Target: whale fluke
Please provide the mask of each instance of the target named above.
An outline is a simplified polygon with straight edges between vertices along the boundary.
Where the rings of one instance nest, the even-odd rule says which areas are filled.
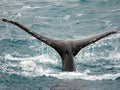
[[[73,55],[76,56],[79,51],[83,48],[101,39],[112,34],[117,33],[117,30],[109,30],[111,31],[107,31],[93,36],[90,36],[86,38],[79,40],[70,41],[72,48]]]
[[[52,47],[61,55],[63,54],[61,52],[64,52],[62,51],[64,46],[65,42],[61,40],[57,40],[45,37],[29,29],[25,26],[15,21],[11,20],[10,20],[3,18],[2,21],[11,23],[17,26],[31,35],[39,40],[40,40],[48,45]]]
[[[73,71],[75,70],[74,61],[73,57],[76,56],[79,51],[83,48],[103,38],[112,34],[117,33],[117,30],[112,30],[108,31],[92,36],[79,40],[73,40],[69,41],[59,40],[49,38],[41,35],[33,31],[32,31],[25,26],[15,21],[3,18],[2,21],[6,22],[11,23],[17,26],[31,35],[41,41],[45,43],[53,48],[58,52],[62,59],[62,71]]]

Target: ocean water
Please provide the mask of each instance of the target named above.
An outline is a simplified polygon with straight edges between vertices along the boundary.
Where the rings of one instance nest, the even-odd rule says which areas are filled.
[[[105,38],[81,50],[75,58],[75,65],[77,70],[74,72],[61,72],[62,66],[61,58],[60,57],[55,50],[38,40],[28,34],[19,28],[11,24],[5,23],[0,20],[0,90],[120,90],[120,32],[119,34],[120,28],[120,0],[0,0],[0,18],[7,18],[12,19],[21,23],[25,25],[32,30],[41,34],[48,37],[57,39],[66,40],[71,40],[84,38],[88,36],[103,32],[107,30],[111,30],[114,29],[118,30],[118,33]]]

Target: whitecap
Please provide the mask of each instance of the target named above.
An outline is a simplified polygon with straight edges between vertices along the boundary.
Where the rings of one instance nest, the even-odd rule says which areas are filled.
[[[79,16],[79,17],[84,15],[86,14],[79,13],[75,15],[78,16]]]
[[[50,59],[49,55],[45,54],[38,56],[33,57],[23,58],[13,57],[13,56],[9,54],[5,54],[5,58],[4,56],[5,60],[16,60],[23,61],[20,63],[24,62],[28,62],[32,61],[36,62],[37,61],[41,63],[46,63],[57,64],[57,60],[54,60]]]
[[[51,76],[55,77],[59,79],[81,79],[94,81],[97,80],[106,80],[110,79],[114,80],[120,76],[120,73],[114,74],[110,74],[96,75],[88,75],[87,72],[60,72],[62,73],[57,74],[59,73],[55,74],[46,74],[46,76]]]
[[[71,16],[70,15],[66,15],[63,19],[65,20],[69,20]]]
[[[18,12],[17,17],[21,17],[21,14],[19,13]]]
[[[38,8],[37,6],[33,7],[28,5],[24,6],[22,8],[23,12],[25,10],[36,9],[43,8],[39,6]]]
[[[22,10],[23,9],[30,9],[37,8],[41,8],[39,7],[32,7],[28,5],[27,6],[23,6]]]
[[[120,61],[120,53],[117,53],[113,55],[112,54],[110,58],[117,59],[118,60],[119,59]]]
[[[116,9],[110,10],[107,11],[109,12],[113,12],[120,11],[120,8]]]

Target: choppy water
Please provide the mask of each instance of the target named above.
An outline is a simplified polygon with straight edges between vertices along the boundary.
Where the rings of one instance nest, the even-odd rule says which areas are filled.
[[[31,29],[45,36],[58,39],[63,39],[67,40],[83,38],[87,36],[92,35],[108,30],[113,29],[117,29],[118,33],[110,36],[99,41],[81,50],[75,58],[75,65],[78,71],[69,73],[67,72],[61,72],[61,59],[59,55],[52,48],[37,40],[20,29],[13,25],[5,23],[0,20],[0,90],[107,90],[105,89],[114,90],[119,90],[120,86],[120,32],[119,34],[120,28],[120,0],[33,0],[2,0],[0,3],[0,18],[7,18],[15,20],[25,25]]]

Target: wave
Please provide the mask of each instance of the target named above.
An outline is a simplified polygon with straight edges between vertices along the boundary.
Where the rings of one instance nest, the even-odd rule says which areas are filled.
[[[93,72],[89,70],[89,68],[83,71],[69,72],[61,72],[61,67],[60,69],[61,65],[60,60],[55,60],[51,59],[49,55],[46,54],[38,56],[26,58],[20,58],[11,56],[13,55],[7,54],[6,54],[4,58],[4,61],[5,59],[6,63],[2,64],[1,68],[3,72],[5,72],[11,74],[16,74],[28,77],[46,76],[49,77],[49,76],[54,77],[60,79],[77,79],[92,80],[92,81],[97,80],[106,80],[110,79],[115,80],[119,78],[120,77],[120,73],[119,72],[115,74],[113,73],[106,73],[97,75],[93,74],[95,75],[89,74]],[[55,68],[58,67],[60,68]]]
[[[119,76],[120,78],[120,73],[114,74],[110,74],[96,75],[88,75],[85,71],[84,73],[80,72],[64,72],[66,73],[53,74],[49,74],[45,76],[52,76],[56,77],[60,79],[79,79],[90,80],[94,81],[95,80],[110,80],[108,79],[116,80]]]

